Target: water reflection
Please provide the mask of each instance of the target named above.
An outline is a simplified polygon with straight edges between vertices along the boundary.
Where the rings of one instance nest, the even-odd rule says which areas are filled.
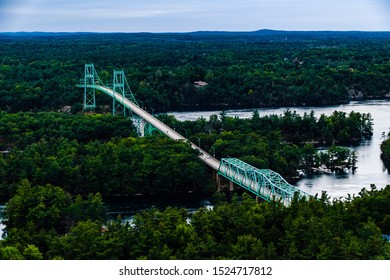
[[[111,219],[116,219],[120,214],[122,221],[132,223],[135,214],[142,210],[146,210],[154,208],[162,211],[169,206],[183,208],[185,208],[190,216],[199,208],[204,207],[208,209],[212,209],[212,203],[211,201],[212,193],[207,194],[197,194],[167,195],[152,195],[148,196],[126,197],[113,198],[104,202],[106,203],[108,210],[108,214]]]

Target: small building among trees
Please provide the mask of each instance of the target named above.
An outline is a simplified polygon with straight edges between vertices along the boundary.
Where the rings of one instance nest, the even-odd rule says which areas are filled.
[[[199,88],[200,87],[204,87],[208,85],[208,83],[203,81],[195,81],[194,84],[195,87]]]

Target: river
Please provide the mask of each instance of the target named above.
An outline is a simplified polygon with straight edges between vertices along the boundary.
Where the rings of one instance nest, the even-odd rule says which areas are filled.
[[[382,141],[382,132],[388,133],[390,129],[390,100],[374,100],[372,101],[355,101],[344,105],[324,107],[259,108],[258,110],[261,116],[273,114],[281,114],[288,109],[295,111],[299,114],[310,113],[313,109],[318,118],[321,114],[330,115],[336,110],[348,113],[352,111],[371,114],[373,119],[373,135],[372,139],[361,142],[359,146],[352,147],[357,151],[358,155],[357,171],[354,174],[350,173],[342,175],[330,174],[332,175],[320,175],[303,178],[296,183],[297,187],[313,195],[325,191],[332,197],[345,197],[349,194],[351,195],[356,194],[363,188],[369,188],[371,184],[375,184],[379,188],[383,188],[390,183],[390,177],[389,173],[384,166],[380,156],[380,145]],[[161,197],[152,199],[151,198],[138,200],[130,199],[125,199],[115,200],[107,202],[109,213],[113,216],[120,213],[124,219],[130,219],[138,211],[155,206],[159,208],[164,208],[169,205],[182,207],[186,207],[190,211],[194,211],[198,208],[204,206],[210,206],[209,198],[201,196],[190,196],[186,198],[181,197],[176,199],[172,198],[161,199]],[[195,120],[201,117],[208,119],[210,115],[214,114],[219,115],[222,111],[205,111],[203,112],[169,112],[168,114],[174,115],[179,121],[190,120]],[[240,118],[251,118],[255,109],[248,110],[234,110],[226,111],[227,116],[236,116]],[[0,224],[0,240],[4,225]],[[0,212],[5,207],[0,204]]]
[[[313,195],[325,191],[332,197],[346,197],[349,193],[350,195],[357,194],[363,188],[369,188],[371,184],[375,184],[378,188],[382,188],[390,183],[390,176],[383,163],[380,157],[380,145],[382,141],[382,132],[388,133],[390,129],[390,100],[372,100],[368,101],[354,101],[343,105],[324,107],[299,107],[261,108],[257,109],[261,116],[273,114],[281,114],[288,109],[295,111],[299,114],[310,113],[313,109],[318,118],[321,114],[330,115],[336,110],[348,113],[352,111],[364,113],[370,113],[373,119],[373,139],[362,141],[358,146],[352,147],[358,154],[357,171],[353,174],[351,173],[340,175],[333,174],[329,175],[320,175],[303,178],[296,183],[297,187]],[[179,121],[190,120],[195,120],[201,117],[208,119],[210,115],[216,114],[219,115],[222,111],[207,111],[205,112],[170,112],[169,114],[174,115]],[[248,110],[235,110],[225,111],[227,116],[236,116],[240,118],[251,118],[255,109]]]

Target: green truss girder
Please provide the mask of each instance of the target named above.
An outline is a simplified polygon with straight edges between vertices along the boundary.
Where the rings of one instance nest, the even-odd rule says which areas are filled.
[[[301,197],[311,197],[308,193],[302,191],[288,183],[280,174],[269,169],[258,169],[236,158],[222,158],[220,162],[218,173],[219,174],[247,190],[267,201],[270,201],[274,199],[279,200],[286,205],[290,204],[295,194],[297,194]]]

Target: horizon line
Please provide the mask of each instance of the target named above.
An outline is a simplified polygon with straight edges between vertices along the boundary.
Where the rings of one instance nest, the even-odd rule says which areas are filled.
[[[177,34],[200,33],[214,32],[217,33],[246,33],[267,32],[341,32],[339,33],[346,32],[376,33],[383,33],[390,32],[390,30],[333,30],[329,29],[313,30],[294,30],[272,29],[259,29],[257,30],[242,31],[222,30],[205,30],[183,31],[41,31],[37,30],[33,31],[0,31],[0,34],[9,33],[7,34],[26,33],[42,33],[55,34],[62,33],[73,34],[78,33],[78,34],[82,33],[87,34]]]

